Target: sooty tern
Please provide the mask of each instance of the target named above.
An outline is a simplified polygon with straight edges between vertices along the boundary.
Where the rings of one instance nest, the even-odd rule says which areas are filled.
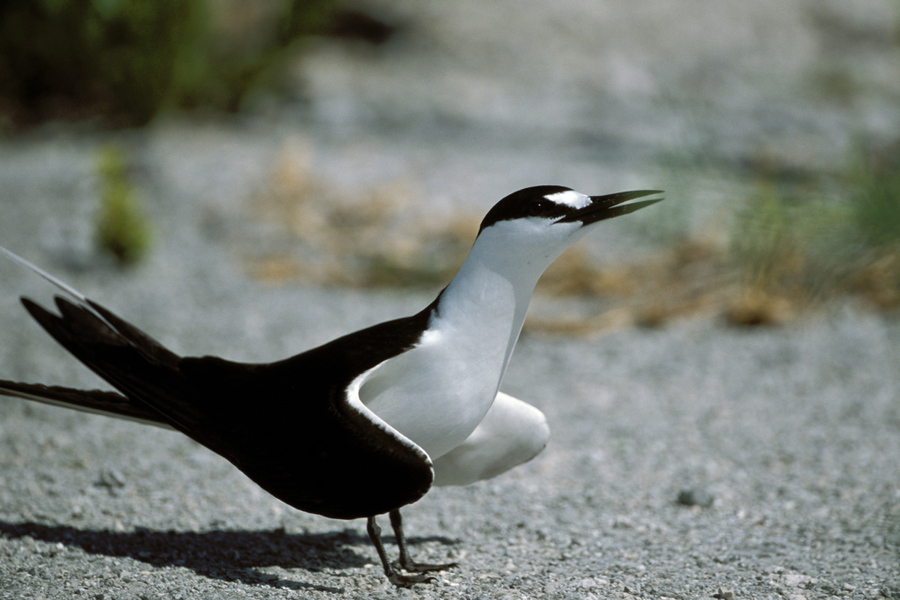
[[[633,212],[660,200],[629,201],[661,192],[635,191],[591,197],[558,185],[522,189],[502,199],[485,216],[473,246],[458,273],[432,303],[418,314],[369,327],[281,361],[268,364],[237,363],[211,356],[185,357],[174,354],[139,329],[20,257],[0,247],[6,255],[57,285],[68,298],[56,296],[56,314],[23,297],[26,310],[58,342],[117,391],[84,390],[0,380],[0,394],[128,419],[178,430],[227,459],[270,494],[297,509],[339,519],[366,518],[368,531],[389,580],[399,587],[430,580],[425,573],[454,566],[418,564],[409,559],[399,509],[418,500],[434,485],[462,485],[493,477],[536,456],[544,447],[550,434],[543,414],[537,409],[498,390],[522,326],[535,284],[554,259],[603,220]],[[375,517],[388,512],[400,551],[399,564],[389,561]]]

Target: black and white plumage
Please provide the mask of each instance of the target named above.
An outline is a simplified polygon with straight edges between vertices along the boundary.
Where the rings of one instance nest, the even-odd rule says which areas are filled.
[[[3,253],[59,286],[67,297],[57,297],[55,313],[23,297],[27,311],[59,344],[112,385],[115,391],[81,390],[0,380],[0,394],[73,408],[176,429],[226,458],[269,493],[297,509],[338,519],[368,518],[368,530],[389,580],[401,587],[429,579],[421,572],[446,568],[453,565],[419,565],[409,560],[399,509],[420,499],[434,485],[462,485],[497,475],[534,457],[545,446],[550,432],[541,411],[498,390],[519,334],[536,281],[552,261],[601,221],[632,212],[660,200],[629,201],[661,192],[639,191],[591,197],[557,185],[522,189],[501,200],[487,213],[471,251],[456,276],[429,306],[415,315],[375,325],[278,362],[266,364],[235,363],[216,357],[180,357],[107,309],[5,249]],[[387,559],[375,516],[388,513],[400,547],[400,570]]]

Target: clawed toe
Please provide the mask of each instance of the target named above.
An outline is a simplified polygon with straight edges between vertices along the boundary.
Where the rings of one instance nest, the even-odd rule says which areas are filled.
[[[408,561],[404,563],[400,561],[393,561],[392,566],[396,569],[402,569],[407,572],[412,573],[423,573],[444,571],[457,566],[459,563],[449,563],[437,564],[421,563],[413,561]]]
[[[388,575],[388,578],[393,585],[404,588],[409,588],[416,584],[423,583],[428,583],[436,581],[434,577],[422,574],[415,573],[411,574],[402,574],[395,571]]]

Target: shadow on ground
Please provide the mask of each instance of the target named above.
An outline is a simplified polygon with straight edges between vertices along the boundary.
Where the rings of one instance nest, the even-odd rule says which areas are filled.
[[[31,522],[13,523],[0,521],[0,536],[9,539],[29,537],[35,540],[80,548],[89,554],[130,558],[157,567],[180,566],[208,578],[289,589],[310,589],[339,593],[341,589],[282,579],[275,575],[255,570],[261,567],[276,567],[314,572],[330,569],[360,568],[372,562],[370,558],[355,551],[353,547],[371,545],[368,537],[347,529],[338,532],[314,534],[293,534],[281,529],[251,531],[233,530],[214,530],[202,532],[159,531],[142,528],[129,532],[83,529],[65,525],[51,525]],[[454,545],[459,541],[440,536],[409,538],[411,544],[438,542],[445,545]]]

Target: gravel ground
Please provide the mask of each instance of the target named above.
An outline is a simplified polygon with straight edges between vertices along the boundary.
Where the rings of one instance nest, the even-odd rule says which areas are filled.
[[[433,585],[394,591],[384,579],[362,522],[341,522],[299,513],[268,496],[217,455],[172,432],[8,399],[0,400],[0,597],[45,599],[266,598],[827,598],[900,598],[900,321],[836,302],[831,309],[782,327],[738,331],[711,319],[677,321],[657,329],[625,329],[594,339],[524,335],[503,388],[545,410],[554,433],[550,447],[532,463],[487,483],[434,491],[404,514],[419,559],[460,562]],[[837,158],[823,148],[830,139],[840,148],[852,116],[824,109],[822,120],[794,110],[803,96],[785,90],[776,109],[761,110],[769,72],[803,73],[823,49],[797,2],[740,9],[724,33],[712,27],[723,14],[705,11],[699,25],[642,9],[619,29],[608,11],[597,17],[578,2],[563,2],[546,18],[566,25],[580,52],[554,38],[568,60],[552,85],[526,85],[555,72],[533,47],[543,21],[530,13],[513,19],[519,33],[492,56],[517,56],[536,71],[499,74],[505,67],[476,61],[496,34],[497,14],[485,15],[466,45],[456,40],[463,10],[398,2],[396,10],[425,32],[377,55],[330,45],[316,50],[304,75],[309,103],[237,125],[174,122],[140,132],[88,136],[54,128],[0,143],[0,243],[42,265],[184,354],[213,353],[240,360],[274,360],[374,322],[410,313],[430,301],[432,293],[321,289],[295,284],[264,286],[246,277],[242,251],[270,231],[248,212],[247,200],[262,184],[286,137],[315,139],[315,168],[349,187],[415,174],[429,207],[485,208],[509,191],[530,183],[562,182],[598,193],[647,183],[646,157],[660,150],[650,131],[686,131],[685,123],[700,124],[696,137],[670,136],[688,143],[714,139],[712,155],[728,161],[751,155],[767,122],[778,121],[771,148],[806,168],[829,169]],[[111,139],[132,149],[156,234],[154,250],[140,268],[122,273],[96,257],[90,234],[96,191],[90,158],[97,145]],[[11,263],[0,264],[0,377],[92,387],[100,384],[31,323],[15,299],[23,293],[45,301],[53,290]],[[603,256],[639,249],[639,215],[611,223],[588,243]],[[670,96],[664,110],[648,101],[667,81],[678,89],[719,98],[701,120],[683,117]],[[837,2],[821,4],[859,30],[876,32],[882,21],[864,11],[849,18]],[[897,116],[875,97],[866,116],[883,131],[896,131]],[[596,106],[570,100],[597,92],[579,83],[607,76],[612,88]],[[695,27],[711,32],[689,58],[672,54],[678,37],[690,40]],[[769,32],[763,51],[748,57],[755,30]],[[585,48],[592,25],[605,27],[596,47]],[[538,87],[532,101],[505,105],[509,98]],[[665,22],[679,35],[651,37]],[[379,75],[397,83],[375,89],[371,81]],[[666,71],[660,57],[679,56]],[[647,55],[627,53],[646,42]],[[644,129],[639,114],[653,112]]]

